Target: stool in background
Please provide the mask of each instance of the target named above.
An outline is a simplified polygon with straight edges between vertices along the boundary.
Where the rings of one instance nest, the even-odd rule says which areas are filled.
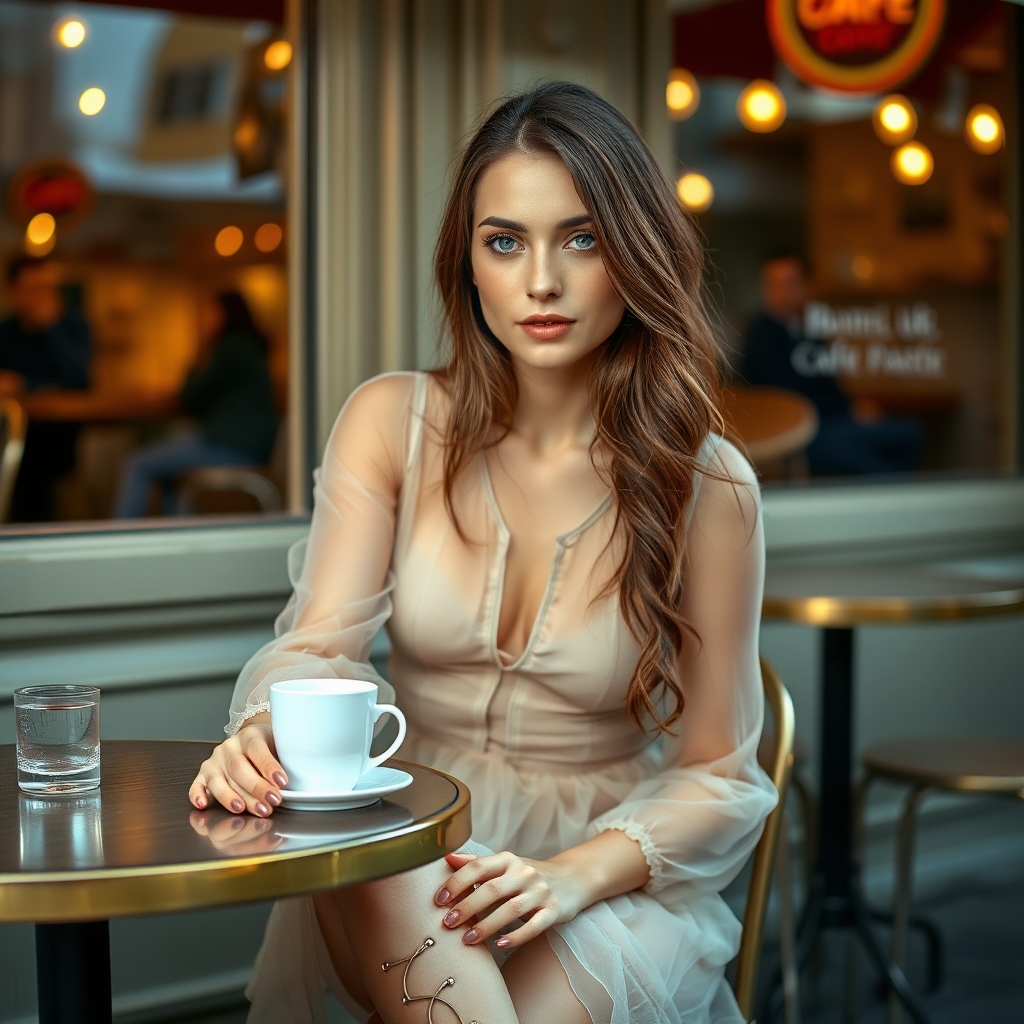
[[[863,810],[863,796],[871,782],[879,779],[912,787],[904,805],[897,831],[896,868],[893,909],[892,958],[901,969],[906,971],[912,883],[915,813],[924,796],[932,790],[966,793],[1002,794],[1024,799],[1024,741],[991,737],[979,738],[957,737],[915,737],[888,741],[871,745],[861,754],[865,773],[861,790],[861,805]],[[903,1017],[902,1007],[895,997],[890,997],[889,1024],[899,1024]]]
[[[10,514],[11,503],[24,449],[27,419],[20,403],[12,398],[0,398],[0,523],[6,522]]]

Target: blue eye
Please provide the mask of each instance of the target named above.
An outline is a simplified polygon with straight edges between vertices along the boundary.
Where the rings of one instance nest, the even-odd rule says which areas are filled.
[[[507,235],[497,235],[488,240],[486,245],[499,254],[508,254],[514,252],[518,244],[516,240],[512,237]]]
[[[596,246],[596,239],[592,233],[584,233],[574,237],[572,240],[574,247],[581,251],[588,251],[592,249]]]

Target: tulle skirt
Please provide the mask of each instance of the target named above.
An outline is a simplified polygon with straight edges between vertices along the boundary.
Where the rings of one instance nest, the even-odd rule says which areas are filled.
[[[682,882],[649,893],[642,888],[593,905],[566,924],[556,926],[545,933],[574,990],[596,1024],[742,1024],[743,1020],[724,975],[725,966],[738,952],[741,926],[718,893],[697,892]],[[457,750],[415,735],[404,743],[400,756],[472,782],[473,838],[461,850],[481,855],[504,849],[528,858],[544,859],[586,840],[589,822],[623,801],[635,784],[658,771],[652,756],[645,753],[594,772],[574,774],[514,767],[499,757]],[[273,909],[247,994],[253,1004],[248,1024],[326,1024],[323,991],[328,986],[358,1022],[370,1016],[348,997],[332,966],[309,897],[278,901]],[[500,965],[504,954],[492,945],[492,952]]]

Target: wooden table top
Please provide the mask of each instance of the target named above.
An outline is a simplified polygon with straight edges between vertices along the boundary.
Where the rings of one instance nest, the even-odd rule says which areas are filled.
[[[57,389],[47,389],[17,397],[30,420],[58,422],[117,422],[162,419],[173,416],[180,411],[176,395],[141,390],[123,391],[80,391]]]
[[[413,774],[414,783],[368,808],[317,812],[277,809],[270,818],[233,815],[219,807],[198,812],[186,797],[199,766],[214,746],[213,742],[108,740],[101,743],[101,787],[89,793],[56,797],[32,797],[17,790],[14,745],[0,745],[0,921],[69,922],[168,912],[297,895],[384,877],[428,863],[461,846],[470,836],[470,803],[468,787],[439,771],[395,760],[388,763]]]
[[[731,436],[741,441],[752,461],[758,462],[779,458],[802,450],[812,441],[818,430],[818,415],[812,403],[803,396],[791,391],[767,387],[738,387],[725,390],[722,395],[722,410]]]
[[[764,618],[831,627],[851,627],[859,624],[934,621],[1024,612],[1024,573],[1019,576],[982,573],[953,565],[816,563],[812,565],[784,566],[768,564],[762,613]]]

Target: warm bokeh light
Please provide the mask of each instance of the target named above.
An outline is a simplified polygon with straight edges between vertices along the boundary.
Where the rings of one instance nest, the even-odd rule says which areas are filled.
[[[257,230],[254,237],[255,246],[260,252],[267,253],[274,251],[281,243],[283,236],[282,228],[278,224],[270,222],[262,225]]]
[[[49,213],[43,212],[36,215],[30,220],[26,230],[26,240],[36,246],[42,246],[54,238],[56,226],[55,218]]]
[[[967,142],[975,151],[984,154],[996,153],[1003,145],[1005,140],[1005,130],[1001,116],[996,109],[986,104],[978,104],[969,111],[966,119],[965,128]]]
[[[677,193],[680,200],[686,208],[696,213],[704,212],[711,206],[714,198],[714,189],[709,179],[702,174],[690,172],[684,175],[677,181]]]
[[[690,118],[697,110],[700,103],[700,89],[694,76],[683,68],[675,68],[670,72],[666,90],[666,104],[668,109],[669,117],[673,120],[681,121]]]
[[[776,85],[768,80],[754,80],[742,91],[737,102],[737,112],[741,122],[748,130],[761,133],[774,131],[781,126],[785,119],[787,110],[785,99]]]
[[[916,141],[904,144],[893,152],[891,160],[891,165],[894,176],[902,183],[912,185],[922,184],[930,178],[933,172],[934,163],[931,151],[921,143]]]
[[[84,41],[86,34],[85,27],[82,22],[74,19],[70,19],[60,24],[57,31],[57,40],[64,46],[68,48],[76,48]]]
[[[911,139],[917,130],[918,120],[915,109],[907,98],[898,94],[883,97],[875,106],[872,117],[875,132],[882,141],[890,145],[899,145]]]
[[[78,105],[81,112],[89,116],[95,115],[101,111],[105,105],[106,99],[105,93],[102,89],[95,87],[84,90],[79,99]]]
[[[265,52],[264,61],[267,68],[274,71],[280,71],[287,67],[291,61],[293,53],[292,45],[284,40],[277,40],[269,45]]]
[[[851,270],[855,278],[859,281],[865,282],[869,281],[874,277],[875,271],[875,264],[872,258],[863,254],[854,257],[851,262]]]
[[[214,244],[216,252],[223,257],[231,256],[238,252],[242,245],[244,237],[241,229],[236,226],[230,225],[221,229],[216,236]]]

